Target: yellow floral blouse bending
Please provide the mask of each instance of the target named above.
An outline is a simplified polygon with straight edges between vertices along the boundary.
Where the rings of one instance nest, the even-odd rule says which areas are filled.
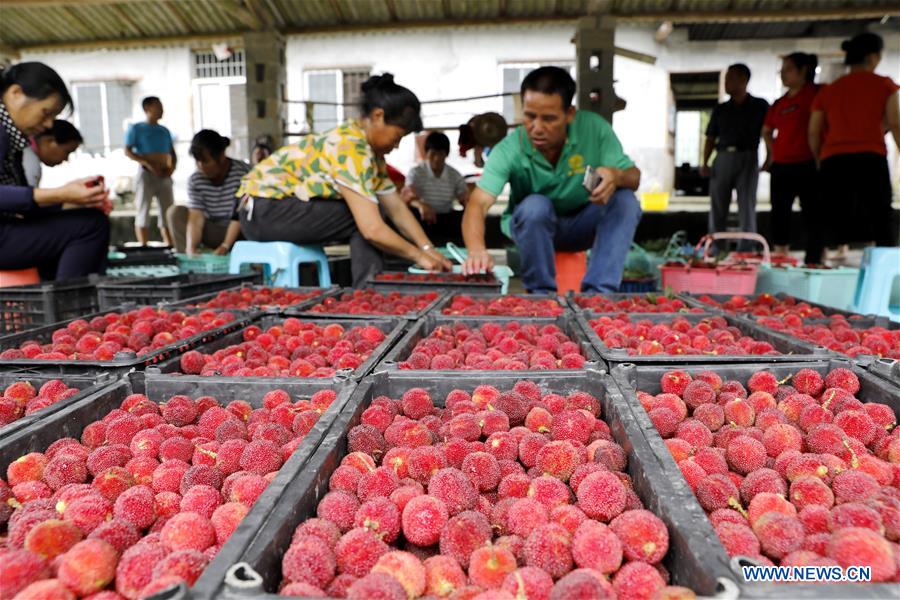
[[[395,192],[396,188],[388,176],[385,161],[376,157],[366,140],[365,133],[358,122],[351,120],[325,132],[305,135],[299,142],[281,148],[255,166],[242,180],[236,196],[241,197],[245,195],[273,199],[293,196],[305,202],[313,198],[341,198],[338,183],[377,203],[377,195]]]

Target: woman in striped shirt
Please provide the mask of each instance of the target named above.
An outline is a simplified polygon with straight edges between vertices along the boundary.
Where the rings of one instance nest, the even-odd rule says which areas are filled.
[[[251,168],[242,161],[228,157],[225,152],[230,143],[229,139],[212,130],[205,129],[197,133],[191,141],[190,154],[196,160],[197,169],[188,180],[188,205],[173,205],[166,214],[178,253],[185,252],[190,256],[195,255],[201,245],[219,255],[227,254],[240,236],[240,224],[236,212],[238,200],[235,196],[242,178]]]

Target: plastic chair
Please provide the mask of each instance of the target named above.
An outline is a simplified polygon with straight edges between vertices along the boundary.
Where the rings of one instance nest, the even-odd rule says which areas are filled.
[[[564,295],[571,291],[575,293],[580,292],[581,287],[581,283],[586,273],[587,265],[587,255],[585,251],[577,252],[562,252],[556,251],[555,256],[557,290],[557,294]]]
[[[320,287],[331,287],[331,277],[327,258],[321,246],[315,245],[300,246],[287,242],[265,242],[239,241],[234,245],[230,254],[229,273],[238,275],[242,264],[266,264],[266,279],[271,285],[287,287],[300,287],[299,265],[303,263],[316,263]]]
[[[41,282],[37,268],[27,268],[29,269],[16,270],[0,271],[0,288],[35,284]]]
[[[900,301],[895,300],[895,305],[891,306],[891,297],[895,288],[900,289],[900,248],[890,247],[871,247],[865,249],[861,265],[854,298],[853,311],[862,314],[871,314],[889,317],[893,320],[900,320]]]

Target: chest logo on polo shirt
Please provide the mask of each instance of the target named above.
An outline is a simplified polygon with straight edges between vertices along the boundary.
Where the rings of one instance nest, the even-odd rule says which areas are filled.
[[[575,154],[568,159],[568,163],[569,169],[568,176],[578,175],[583,174],[585,169],[583,156],[579,154]]]

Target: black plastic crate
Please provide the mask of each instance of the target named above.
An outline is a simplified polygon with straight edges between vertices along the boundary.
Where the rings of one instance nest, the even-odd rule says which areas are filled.
[[[664,442],[637,397],[637,390],[655,394],[661,392],[660,379],[672,366],[638,366],[631,363],[615,366],[611,373],[621,392],[623,400],[629,404],[638,427],[645,432],[645,437],[661,468],[670,475],[671,485],[679,492],[683,510],[691,516],[692,527],[697,535],[706,540],[705,564],[715,569],[716,576],[737,580],[741,589],[740,597],[771,598],[789,600],[805,598],[845,599],[852,598],[896,598],[897,584],[791,584],[747,583],[743,579],[740,567],[756,564],[738,557],[730,558]],[[851,368],[860,380],[860,390],[855,396],[863,402],[880,402],[892,407],[896,415],[900,415],[900,389],[859,368],[844,359],[800,363],[728,365],[694,365],[677,367],[693,374],[700,371],[713,371],[724,379],[735,379],[745,384],[752,374],[765,370],[782,379],[801,369],[811,369],[823,375],[838,367]]]
[[[900,387],[900,361],[888,359],[878,359],[872,361],[867,367],[869,372]]]
[[[578,301],[579,297],[594,297],[599,296],[614,301],[665,296],[665,294],[659,293],[624,293],[592,294],[582,293],[576,294],[571,292],[567,295],[566,299],[571,309],[578,313],[593,314],[610,314],[613,312],[622,312],[632,315],[640,315],[663,314],[675,315],[705,312],[716,312],[718,311],[703,310],[699,308],[694,304],[689,303],[685,297],[679,294],[670,297],[674,299],[682,300],[685,305],[684,309],[680,310],[649,312],[644,311],[640,312],[618,311],[600,311],[580,305]]]
[[[473,276],[465,281],[453,281],[450,274],[435,273],[428,275],[442,279],[437,281],[384,280],[379,280],[377,275],[369,278],[365,283],[365,287],[371,287],[379,291],[405,291],[409,292],[426,291],[443,291],[463,293],[468,292],[500,293],[502,289],[502,282],[494,276],[480,275]],[[401,272],[405,275],[412,275],[405,272]]]
[[[302,322],[312,322],[324,326],[332,324],[342,325],[346,329],[370,325],[377,327],[386,334],[385,339],[357,369],[346,375],[357,380],[370,373],[394,344],[403,336],[407,324],[405,320],[397,318],[370,318],[366,321],[356,320],[327,319],[319,318],[314,319],[302,318]],[[265,331],[269,327],[282,323],[286,317],[268,314],[250,322],[244,322],[241,327],[211,341],[207,344],[191,348],[205,354],[209,354],[231,345],[243,342],[243,331],[247,326],[254,325]],[[159,362],[154,369],[148,370],[148,376],[163,376],[167,378],[189,378],[201,381],[209,378],[197,375],[185,375],[180,372],[180,354]],[[295,381],[315,380],[314,378],[258,377],[221,377],[226,380],[235,381],[256,380],[262,382]]]
[[[81,278],[67,281],[41,283],[23,286],[0,288],[0,335],[15,333],[73,318],[100,310],[96,285],[98,278]]]
[[[254,382],[206,378],[189,386],[160,380],[147,380],[145,390],[129,378],[105,386],[77,402],[71,403],[59,411],[8,436],[0,436],[0,469],[4,474],[10,462],[30,452],[44,451],[51,443],[65,436],[78,439],[86,426],[119,406],[126,397],[133,393],[145,393],[152,401],[160,403],[177,394],[187,394],[192,396],[215,395],[223,404],[238,399],[247,401],[255,408],[261,406],[263,397],[269,390],[282,389],[294,398],[307,397],[320,390],[331,389],[337,392],[337,398],[319,419],[259,498],[215,558],[207,566],[201,579],[221,580],[253,536],[265,521],[270,510],[298,472],[302,472],[338,416],[342,414],[356,387],[355,382],[339,377],[332,380],[302,380]]]
[[[0,371],[0,394],[8,386],[19,381],[29,381],[36,390],[51,380],[59,379],[69,387],[81,390],[78,394],[57,402],[45,408],[20,418],[15,421],[4,426],[0,426],[0,439],[4,438],[13,432],[47,416],[96,392],[117,379],[115,373],[102,373],[95,375],[87,374],[65,375],[56,375],[36,372],[26,369],[20,370]]]
[[[289,309],[298,310],[304,309],[319,302],[324,298],[338,293],[342,290],[337,286],[332,286],[328,288],[323,288],[311,286],[290,287],[246,285],[236,288],[230,288],[200,295],[175,302],[167,303],[168,307],[185,308],[207,308],[204,304],[214,299],[221,293],[225,291],[235,291],[248,287],[258,290],[264,288],[274,289],[275,287],[288,291],[300,293],[315,293],[317,294],[297,304],[284,306],[271,305],[267,306],[259,306],[255,305],[248,309],[213,308],[213,310],[259,310],[272,313],[282,313]]]
[[[5,372],[11,369],[29,368],[35,371],[50,374],[79,374],[90,373],[97,374],[112,370],[119,373],[134,369],[142,369],[170,357],[179,355],[193,348],[236,330],[243,329],[251,320],[251,315],[235,311],[225,311],[234,314],[234,320],[221,326],[179,341],[139,357],[133,352],[122,352],[111,360],[107,361],[91,360],[58,360],[8,359],[0,360],[0,372]],[[63,328],[76,319],[69,320],[27,331],[0,337],[0,352],[10,348],[18,348],[23,342],[34,339],[47,344],[55,330]],[[77,317],[86,320],[112,313],[121,313],[135,310],[135,306],[120,306],[110,310]],[[201,312],[194,309],[182,309],[177,309],[187,313]]]
[[[577,318],[588,338],[596,351],[610,366],[623,363],[680,365],[687,364],[701,364],[787,362],[823,360],[833,357],[833,353],[821,347],[810,344],[760,326],[748,319],[736,317],[722,313],[711,314],[689,313],[674,315],[670,313],[653,314],[649,313],[629,315],[633,323],[639,320],[648,320],[655,323],[670,322],[677,318],[683,318],[694,324],[709,317],[720,317],[725,319],[729,326],[737,327],[742,333],[760,341],[770,343],[781,355],[673,355],[665,354],[643,355],[629,355],[625,349],[612,349],[606,346],[590,325],[590,320],[604,316],[616,318],[618,314],[608,313],[594,315],[578,314]]]
[[[360,421],[363,412],[374,398],[384,394],[396,398],[412,387],[422,387],[430,392],[437,405],[441,405],[448,392],[454,389],[470,390],[486,382],[480,376],[469,374],[446,374],[436,377],[422,378],[411,372],[377,374],[362,381],[342,414],[336,420],[312,459],[287,487],[259,530],[254,532],[239,529],[234,535],[252,539],[234,545],[246,548],[223,579],[213,580],[204,574],[191,591],[195,599],[238,597],[264,598],[274,600],[281,578],[281,561],[297,525],[315,514],[318,502],[328,491],[329,478],[347,452],[347,432]],[[500,390],[507,390],[520,380],[534,381],[546,392],[568,393],[575,390],[591,393],[601,401],[603,418],[610,427],[612,436],[626,451],[628,460],[627,472],[632,476],[635,490],[647,508],[659,516],[669,528],[669,551],[664,561],[675,585],[687,586],[706,596],[728,589],[735,599],[737,588],[730,573],[707,563],[707,541],[698,534],[690,520],[695,516],[682,510],[682,503],[670,486],[671,474],[663,470],[644,440],[641,431],[611,378],[603,371],[585,370],[580,372],[531,374],[524,376],[511,372],[500,372],[489,382]]]
[[[112,252],[113,256],[108,261],[108,265],[113,268],[122,267],[130,267],[143,265],[154,266],[177,265],[177,258],[175,252],[172,248],[164,247],[142,246],[116,246]]]
[[[554,294],[492,294],[480,293],[465,293],[466,296],[476,300],[491,300],[503,298],[521,298],[533,300],[553,300],[561,309],[559,316],[565,314],[569,309],[569,305],[565,298]],[[473,315],[461,315],[446,313],[443,311],[448,310],[455,297],[464,293],[448,293],[446,297],[434,308],[432,314],[436,316],[466,318],[470,317],[475,318],[499,318],[503,319],[516,318],[521,319],[544,318],[555,318],[555,316],[538,316],[526,314],[516,315],[511,314]]]
[[[774,295],[775,298],[782,300],[789,298],[794,298],[798,303],[805,303],[812,307],[821,309],[826,318],[833,315],[842,315],[848,318],[874,318],[874,315],[863,315],[817,303],[788,295],[784,293],[779,293]],[[688,303],[693,306],[701,308],[708,312],[725,312],[731,314],[751,316],[752,313],[730,311],[714,305],[703,302],[699,299],[701,295],[689,294],[684,294],[678,295]],[[708,296],[714,300],[720,302],[724,302],[734,297],[733,295],[721,294],[701,294],[704,296]],[[771,296],[773,294],[754,294],[745,297],[751,300],[755,299],[763,295],[767,295]]]
[[[246,283],[260,283],[260,276],[256,273],[250,273],[231,275],[210,275],[189,273],[158,278],[144,278],[121,281],[108,281],[97,284],[97,291],[101,311],[125,303],[132,303],[140,305],[152,305],[163,302],[174,302],[213,292],[240,286]]]
[[[410,356],[417,343],[428,336],[439,326],[451,326],[458,323],[464,324],[471,328],[476,328],[486,323],[503,323],[518,322],[524,325],[556,325],[574,342],[578,344],[586,361],[585,368],[592,365],[604,367],[599,355],[572,314],[566,314],[555,318],[476,317],[462,317],[429,315],[413,324],[407,333],[385,357],[383,362],[377,367],[375,371],[400,371],[399,364]],[[442,370],[423,369],[407,371],[425,377],[457,373],[462,375],[475,374],[489,380],[502,371],[494,370],[468,370],[464,369]],[[567,372],[564,368],[554,370],[519,370],[514,372],[526,374]]]
[[[854,330],[867,329],[875,327],[881,327],[890,331],[900,330],[900,324],[885,317],[867,316],[856,316],[851,319],[847,319],[846,323]],[[749,321],[755,325],[770,331],[774,331],[783,336],[800,341],[807,344],[814,344],[814,342],[803,340],[790,331],[777,329],[766,324],[763,319],[780,319],[780,317],[768,317],[749,315],[742,315],[737,318]],[[867,366],[882,358],[876,355],[868,354],[862,354],[852,357],[840,351],[824,348],[831,356],[844,359],[848,359],[861,366]],[[832,322],[832,318],[802,318],[804,326],[822,325],[827,326]]]
[[[436,293],[437,297],[422,309],[400,314],[354,313],[329,313],[313,311],[312,308],[323,303],[328,298],[322,297],[308,303],[290,309],[284,312],[290,316],[320,319],[342,319],[353,320],[379,318],[401,318],[409,320],[417,320],[428,314],[432,314],[436,307],[445,297],[445,292],[436,290],[423,290],[415,291],[411,290],[395,291],[380,290],[374,289],[375,292],[382,294],[398,293],[402,296],[414,296],[426,293]],[[328,297],[338,297],[344,294],[351,294],[356,290],[344,288],[333,294],[329,294]]]

